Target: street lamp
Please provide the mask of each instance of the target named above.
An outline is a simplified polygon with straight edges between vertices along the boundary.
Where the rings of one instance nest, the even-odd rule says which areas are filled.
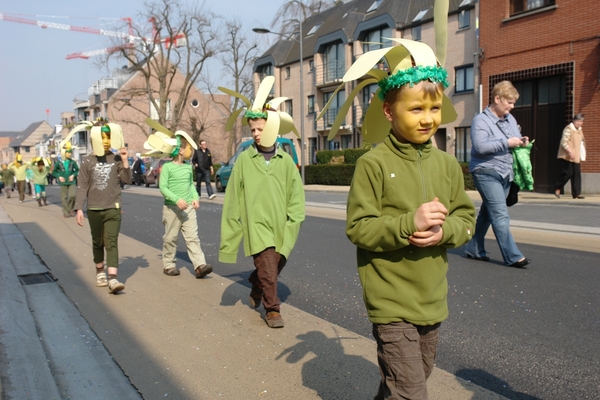
[[[288,21],[299,23],[299,31],[300,39],[298,40],[291,37],[289,39],[299,43],[300,51],[300,137],[301,141],[300,154],[300,159],[301,179],[304,186],[305,182],[305,151],[304,120],[304,100],[303,69],[303,43],[302,22],[296,19],[292,19]],[[252,28],[253,31],[260,34],[266,34],[270,33],[280,35],[285,35],[282,33],[273,32],[265,28]]]

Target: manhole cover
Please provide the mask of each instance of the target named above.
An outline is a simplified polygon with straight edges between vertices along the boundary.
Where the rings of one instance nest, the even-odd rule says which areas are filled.
[[[54,282],[54,280],[50,273],[41,273],[39,274],[31,274],[19,276],[19,279],[22,285],[29,285]]]

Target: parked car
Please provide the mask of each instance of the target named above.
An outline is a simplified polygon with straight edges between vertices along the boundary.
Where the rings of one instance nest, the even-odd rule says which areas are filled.
[[[241,153],[247,149],[253,142],[253,140],[247,140],[240,144],[236,152],[226,164],[222,162],[220,167],[215,174],[215,185],[218,192],[224,192],[228,183],[234,163]],[[294,143],[291,139],[280,137],[276,139],[276,144],[291,156],[298,168],[300,167]]]
[[[159,187],[160,173],[161,169],[164,164],[172,161],[172,158],[165,158],[159,159],[153,161],[150,165],[146,172],[143,176],[144,183],[147,188],[152,184],[155,184],[157,188]]]

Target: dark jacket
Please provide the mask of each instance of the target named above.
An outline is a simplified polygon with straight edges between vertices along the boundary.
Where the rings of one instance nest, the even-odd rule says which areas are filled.
[[[204,153],[200,148],[194,152],[192,159],[192,164],[197,166],[195,171],[209,170],[212,165],[212,156],[210,151],[208,148]]]

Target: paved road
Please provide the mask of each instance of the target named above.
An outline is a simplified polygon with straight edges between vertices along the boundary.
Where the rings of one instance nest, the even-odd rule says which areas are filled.
[[[497,263],[481,263],[461,258],[457,250],[450,254],[450,317],[444,325],[438,367],[513,399],[545,399],[598,398],[600,369],[593,356],[598,353],[598,293],[597,253],[561,249],[578,245],[590,250],[598,237],[559,233],[556,247],[519,244],[526,255],[534,259],[533,267],[525,271],[508,270]],[[156,324],[163,318],[187,331],[189,326],[206,335],[230,335],[229,331],[218,331],[217,326],[230,320],[229,314],[240,315],[240,322],[230,326],[232,338],[252,332],[250,338],[264,333],[264,324],[253,326],[254,312],[240,306],[239,299],[247,295],[245,279],[252,268],[251,261],[241,258],[236,266],[214,263],[218,274],[241,284],[227,286],[214,307],[210,302],[214,294],[189,292],[200,282],[182,280],[161,288],[161,275],[147,279],[161,271],[155,271],[163,232],[159,217],[161,200],[156,189],[135,188],[124,191],[125,210],[121,241],[125,278],[133,298],[115,308],[115,295],[89,299],[86,269],[78,266],[71,277],[61,256],[45,251],[43,257],[58,275],[81,311],[89,316],[93,328],[106,330],[98,334],[139,388],[149,389],[154,384],[142,378],[169,375],[167,382],[153,382],[172,397],[189,398],[180,393],[185,382],[188,393],[216,393],[214,387],[202,389],[185,378],[185,366],[178,366],[169,360],[189,359],[186,348],[207,350],[195,341],[175,335],[165,335],[168,324]],[[340,326],[333,337],[345,337],[340,341],[332,341],[315,333],[318,329],[304,330],[307,340],[289,347],[297,360],[309,354],[325,354],[323,349],[338,349],[326,354],[339,362],[341,369],[354,364],[364,371],[373,372],[372,355],[352,358],[358,348],[351,345],[360,341],[352,333],[370,337],[370,326],[367,322],[355,268],[354,250],[343,234],[343,205],[338,197],[325,201],[308,193],[309,214],[321,217],[308,217],[303,227],[298,245],[281,277],[281,295],[290,309],[298,309],[291,319],[287,334],[302,331],[296,325],[316,316]],[[200,223],[203,246],[209,260],[216,260],[219,236],[220,199],[203,203]],[[302,362],[302,383],[324,398],[368,398],[369,388],[355,388],[354,395],[334,397],[319,380],[322,374],[311,375],[306,369],[321,371],[332,364],[317,356],[313,364]],[[523,243],[555,240],[550,231],[515,228],[523,238]],[[286,352],[277,351],[277,341],[290,342],[282,336],[265,342],[267,359]],[[74,254],[67,244],[59,242],[55,245],[71,257],[89,257],[87,246]],[[126,343],[136,343],[138,356],[122,358]],[[214,359],[201,358],[208,371],[215,371],[214,362],[223,357],[214,352]],[[171,303],[159,305],[149,297],[154,293],[172,299]],[[35,226],[24,225],[27,236],[39,239]],[[83,241],[87,240],[88,230],[73,228]],[[329,371],[330,377],[342,383],[347,377]],[[200,304],[203,311],[197,318],[190,304]],[[161,337],[163,346],[144,349]],[[497,249],[491,241],[492,259],[499,259]],[[241,359],[253,340],[239,349]],[[182,245],[178,253],[182,260],[188,260]],[[229,285],[216,277],[212,283]],[[490,398],[480,393],[468,398]],[[277,389],[270,384],[268,392],[273,395]],[[228,314],[225,319],[218,320],[218,314]],[[210,321],[208,331],[201,320]],[[459,397],[437,395],[439,399]],[[145,398],[161,398],[156,392],[149,397]],[[563,218],[569,210],[558,213]]]
[[[522,227],[540,224],[553,231],[522,229],[520,235],[525,238],[518,247],[535,262],[528,270],[509,269],[501,265],[501,257],[494,241],[487,241],[492,263],[482,263],[461,258],[462,249],[453,250],[449,257],[450,317],[444,325],[438,362],[441,368],[511,399],[580,399],[600,397],[600,364],[594,355],[600,353],[600,341],[595,339],[600,326],[597,314],[600,303],[600,272],[597,253],[526,244],[528,236],[531,242],[543,242],[558,231],[565,248],[573,241],[565,239],[565,231],[585,226],[600,234],[599,206],[527,202],[511,208],[511,214]],[[344,235],[344,220],[309,216],[302,229],[298,243],[281,278],[280,296],[286,303],[371,339],[371,327],[366,318],[360,285],[355,268],[354,248]],[[127,202],[138,205],[133,212],[126,213],[125,219],[148,222],[150,233],[137,233],[131,226],[123,228],[122,232],[159,248],[162,226],[143,210],[151,209],[155,200],[148,196],[137,196],[131,191],[126,198],[125,208],[129,210]],[[221,205],[217,202],[203,203],[200,223],[204,250],[213,261],[217,258],[218,233]],[[325,203],[328,214],[344,209],[345,194],[307,192],[307,203],[314,206]],[[217,272],[246,286],[245,280],[252,267],[251,260],[244,260],[236,265],[217,264]],[[187,259],[182,246],[179,256]]]

